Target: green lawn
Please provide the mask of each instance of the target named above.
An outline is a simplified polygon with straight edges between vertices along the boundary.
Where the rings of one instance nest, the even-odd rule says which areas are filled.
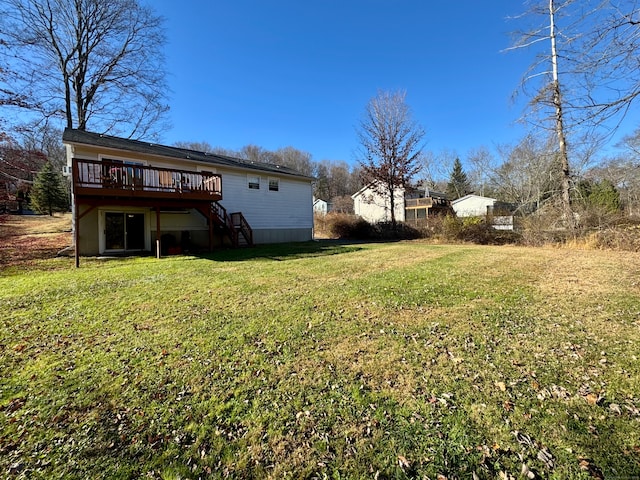
[[[8,478],[329,478],[461,478],[640,478],[640,254],[512,247],[447,246],[402,242],[348,245],[321,243],[253,248],[198,257],[145,258],[112,260],[82,259],[81,269],[73,269],[71,259],[43,260],[28,268],[11,267],[0,274],[0,471]]]

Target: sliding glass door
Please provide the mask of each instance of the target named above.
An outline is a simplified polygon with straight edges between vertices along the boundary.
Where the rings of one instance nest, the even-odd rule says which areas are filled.
[[[144,250],[145,246],[145,213],[110,212],[105,212],[105,250],[125,250]]]

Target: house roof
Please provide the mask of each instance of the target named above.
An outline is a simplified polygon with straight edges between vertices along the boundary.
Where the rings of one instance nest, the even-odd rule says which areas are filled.
[[[451,203],[454,204],[467,200],[471,198],[485,199],[488,200],[495,202],[497,201],[495,198],[487,197],[474,194],[468,194],[464,196],[452,201]]]
[[[137,140],[128,139],[74,129],[66,128],[63,134],[63,143],[78,144],[102,147],[177,159],[201,162],[214,165],[284,175],[288,175],[311,180],[312,178],[288,167],[272,164],[250,161],[217,154],[203,152]]]

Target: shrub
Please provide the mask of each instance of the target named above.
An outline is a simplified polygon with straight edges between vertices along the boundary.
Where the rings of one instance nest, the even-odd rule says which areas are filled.
[[[329,236],[333,238],[356,239],[363,240],[372,238],[373,230],[372,226],[365,220],[360,217],[354,215],[337,213],[330,213],[325,216],[324,221],[324,225],[325,231]]]
[[[596,229],[583,230],[582,235],[574,240],[573,246],[594,249],[605,249],[640,252],[640,224],[627,223],[622,225],[616,225],[608,227]]]
[[[389,240],[397,239],[408,240],[417,239],[422,237],[420,230],[404,222],[396,222],[396,228],[394,229],[391,222],[380,222],[373,225],[373,233],[376,239]]]

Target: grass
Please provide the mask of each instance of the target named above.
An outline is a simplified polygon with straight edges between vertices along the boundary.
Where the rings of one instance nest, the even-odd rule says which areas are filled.
[[[51,258],[59,251],[71,244],[71,215],[67,213],[53,216],[17,215],[0,214],[0,266],[3,270],[17,266],[33,265],[43,258]]]
[[[400,478],[526,478],[529,471],[538,478],[639,478],[640,472],[640,254],[512,247],[445,246],[413,242],[347,245],[320,242],[219,252],[208,256],[101,260],[83,258],[80,270],[72,269],[72,259],[44,260],[6,269],[0,277],[0,304],[5,306],[0,328],[0,467],[9,478]]]

